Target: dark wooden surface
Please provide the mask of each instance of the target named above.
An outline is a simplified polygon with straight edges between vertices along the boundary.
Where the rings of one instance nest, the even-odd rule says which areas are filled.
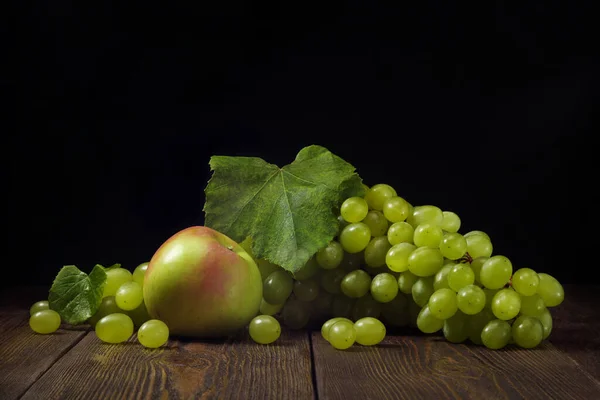
[[[436,336],[419,335],[409,331],[404,335],[389,335],[380,345],[373,347],[355,346],[345,351],[337,351],[322,339],[319,332],[285,332],[275,345],[263,346],[254,343],[245,335],[224,341],[193,341],[171,340],[166,347],[155,350],[143,349],[133,337],[126,344],[110,345],[101,343],[93,333],[84,327],[63,327],[53,335],[36,335],[28,327],[28,308],[32,302],[45,297],[44,288],[22,288],[0,294],[0,399],[243,399],[537,399],[600,399],[600,311],[600,286],[567,286],[567,298],[564,304],[552,310],[555,324],[550,340],[534,350],[510,349],[491,351],[479,346],[451,344]]]

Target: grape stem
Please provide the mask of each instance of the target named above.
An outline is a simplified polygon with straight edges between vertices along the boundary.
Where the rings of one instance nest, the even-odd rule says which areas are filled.
[[[462,263],[468,262],[469,264],[473,262],[473,259],[471,255],[467,252],[466,252],[464,256],[459,259],[458,261]]]

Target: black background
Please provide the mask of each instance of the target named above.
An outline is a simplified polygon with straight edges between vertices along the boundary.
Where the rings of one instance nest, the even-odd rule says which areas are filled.
[[[524,266],[552,273],[563,282],[587,281],[596,263],[591,251],[598,242],[593,235],[596,206],[593,133],[599,88],[597,50],[591,30],[593,13],[583,3],[549,2],[454,4],[450,2],[384,5],[373,2],[195,2],[191,4],[114,2],[86,3],[53,1],[25,10],[15,22],[14,41],[7,54],[9,73],[5,92],[11,96],[5,126],[9,143],[4,149],[7,175],[4,269],[15,275],[2,284],[49,284],[62,264],[75,264],[88,272],[94,264],[119,262],[130,269],[149,259],[162,242],[182,228],[202,222],[203,190],[209,177],[208,161],[211,155],[254,155],[281,166],[291,161],[303,146],[319,143],[354,165],[367,184],[388,183],[413,204],[433,204],[462,216],[463,232],[478,228],[491,234],[496,253],[510,256],[516,268]]]

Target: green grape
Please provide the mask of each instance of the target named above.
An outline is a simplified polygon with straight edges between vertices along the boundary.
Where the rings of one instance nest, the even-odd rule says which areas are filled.
[[[544,329],[542,323],[537,318],[525,316],[520,316],[512,323],[512,337],[514,341],[519,347],[526,348],[534,348],[538,346],[543,339],[544,333]]]
[[[357,299],[353,306],[352,313],[352,319],[355,321],[361,318],[365,317],[369,317],[378,318],[382,311],[382,304],[388,304],[391,302],[385,303],[379,303],[373,298],[371,294],[367,294]]]
[[[59,314],[53,310],[47,309],[38,311],[31,315],[29,321],[30,328],[35,332],[41,334],[49,334],[55,332],[60,326],[61,322],[61,318]]]
[[[412,290],[413,286],[417,281],[420,278],[409,271],[404,271],[406,272],[402,272],[398,278],[398,283],[399,289],[402,293],[407,294],[412,294]]]
[[[278,269],[270,274],[265,280],[263,284],[263,296],[264,300],[271,304],[283,304],[293,291],[293,278],[288,272],[282,269]]]
[[[381,211],[370,210],[367,215],[361,222],[365,224],[369,227],[371,234],[374,237],[386,235],[389,226],[389,222]]]
[[[337,219],[338,221],[338,231],[336,235],[336,236],[340,236],[339,235],[345,227],[349,224],[342,216],[343,215],[338,215]]]
[[[133,333],[134,329],[134,325],[132,320],[128,315],[121,313],[112,313],[101,318],[95,325],[95,332],[97,336],[101,341],[114,344],[123,342],[129,339]]]
[[[369,207],[374,210],[383,210],[384,203],[389,199],[393,197],[397,196],[397,192],[390,186],[386,184],[376,184],[367,191],[365,195],[365,199]]]
[[[359,269],[350,272],[345,276],[341,282],[341,289],[342,293],[349,297],[354,298],[359,298],[364,296],[368,293],[371,283],[371,278],[368,273],[364,271]]]
[[[364,251],[356,253],[345,253],[344,258],[342,262],[339,267],[340,268],[347,272],[351,272],[351,271],[359,269],[364,263]]]
[[[511,338],[511,325],[506,321],[498,319],[495,319],[488,322],[482,330],[481,337],[482,344],[487,348],[495,350],[505,347],[509,342]]]
[[[49,302],[46,300],[42,301],[39,301],[33,304],[30,309],[30,316],[36,313],[37,312],[50,309],[49,308]]]
[[[513,289],[523,296],[531,296],[536,294],[539,282],[539,278],[537,273],[533,270],[528,268],[521,268],[514,272],[511,280]]]
[[[531,296],[525,296],[521,295],[521,305],[520,312],[522,315],[534,317],[539,317],[543,314],[546,309],[546,307],[542,299],[539,295],[535,294]]]
[[[295,330],[301,329],[305,327],[309,321],[310,317],[310,312],[307,304],[296,299],[290,297],[285,304],[282,310],[282,316],[284,324],[290,329]]]
[[[152,318],[149,314],[147,310],[146,306],[143,301],[136,309],[125,312],[132,320],[134,327],[139,327]],[[116,312],[123,312],[121,311],[113,311]]]
[[[426,222],[419,225],[415,228],[414,235],[414,244],[418,247],[431,247],[438,248],[444,235],[442,229],[438,225],[431,223]]]
[[[144,279],[146,271],[149,265],[149,262],[144,262],[136,267],[133,272],[132,277],[133,281],[137,283],[142,287],[144,283]]]
[[[137,333],[138,340],[144,347],[149,348],[157,348],[162,346],[167,343],[169,336],[169,329],[167,325],[162,321],[156,319],[152,319],[147,321],[142,325],[140,327]]]
[[[350,319],[352,315],[353,309],[357,299],[350,298],[342,294],[334,295],[331,307],[331,311],[332,315],[346,318]]]
[[[273,305],[267,302],[263,299],[262,299],[260,304],[259,313],[263,315],[274,315],[280,312],[284,305],[285,304],[279,304]]]
[[[511,277],[513,269],[512,264],[508,258],[500,255],[492,256],[482,265],[480,272],[480,278],[482,285],[489,289],[499,289],[504,287],[509,281]]]
[[[474,230],[476,231],[471,231],[465,234],[464,237],[466,238],[472,236],[478,235],[482,236],[489,241],[491,241],[491,239],[488,234],[482,231]]]
[[[283,271],[283,269],[279,266],[264,259],[259,259],[255,261],[257,265],[263,282],[273,273],[277,271]]]
[[[408,269],[414,274],[421,277],[433,276],[442,268],[444,259],[439,249],[430,247],[419,247],[411,253],[408,259]]]
[[[467,248],[467,244],[466,240],[461,234],[457,233],[448,233],[444,235],[439,244],[440,251],[445,258],[452,260],[457,260],[465,255]]]
[[[445,265],[438,271],[434,277],[434,280],[433,287],[436,291],[443,288],[450,288],[448,284],[447,276],[448,274],[455,264],[448,264],[446,265]]]
[[[329,270],[322,274],[320,282],[322,288],[327,292],[333,294],[337,294],[341,293],[341,283],[347,273],[343,270],[338,268],[337,269]]]
[[[454,265],[448,273],[447,278],[448,284],[451,289],[457,292],[462,288],[466,286],[474,284],[474,274],[468,263],[463,263]]]
[[[355,321],[354,326],[356,335],[355,342],[364,346],[372,346],[380,343],[386,337],[386,329],[383,323],[378,319],[371,317],[365,317]]]
[[[439,226],[443,223],[443,213],[441,209],[435,206],[429,205],[424,205],[422,206],[418,206],[413,208],[413,212],[408,216],[407,221],[414,228],[423,223],[429,222]]]
[[[489,308],[491,311],[491,307],[493,298],[498,291],[502,289],[493,289],[483,288],[482,290],[484,291],[486,298],[485,308]]]
[[[319,266],[317,262],[316,257],[312,256],[307,262],[307,263],[294,273],[294,279],[300,281],[310,279],[314,277],[319,271]]]
[[[350,197],[343,202],[340,209],[340,213],[344,220],[350,223],[354,223],[359,222],[365,218],[368,212],[369,208],[367,202],[363,198],[359,197]]]
[[[314,301],[310,303],[310,307],[312,311],[313,316],[318,319],[325,318],[329,316],[331,312],[331,307],[334,295],[323,290],[320,290],[317,297]]]
[[[353,324],[353,323],[350,319],[342,317],[335,317],[326,321],[322,326],[321,330],[321,334],[324,339],[329,342],[329,331],[332,325],[337,322],[340,321],[344,321]]]
[[[434,293],[433,284],[433,277],[422,277],[417,280],[412,286],[412,297],[416,304],[420,307],[424,307],[428,303],[430,296]]]
[[[105,316],[115,313],[122,313],[123,311],[118,306],[115,299],[115,296],[107,296],[102,299],[100,304],[96,312],[93,316],[89,318],[87,322],[93,327],[94,327],[99,320]]]
[[[493,297],[491,308],[493,313],[498,319],[505,320],[509,320],[517,316],[521,307],[521,299],[518,293],[511,289],[501,289]]]
[[[111,296],[115,296],[118,289],[125,283],[132,281],[133,277],[132,273],[128,270],[123,268],[114,268],[112,269],[107,269],[106,272],[107,277],[103,293],[103,297]]]
[[[348,322],[344,320],[339,320],[341,321],[337,321],[331,325],[328,335],[330,344],[335,348],[339,350],[344,350],[349,348],[355,343],[356,337],[356,333],[353,322]]]
[[[468,316],[466,324],[468,335],[469,340],[475,344],[480,345],[482,344],[481,334],[483,329],[487,324],[487,323],[495,318],[491,311],[487,309],[485,309],[476,315]]]
[[[119,308],[126,311],[130,311],[136,308],[142,304],[143,300],[143,290],[141,285],[133,281],[128,282],[120,286],[115,295],[115,300]]]
[[[386,256],[391,247],[391,246],[386,236],[379,236],[371,239],[364,251],[364,258],[365,262],[369,267],[378,268],[386,265]]]
[[[477,314],[483,310],[486,304],[486,296],[484,290],[477,286],[471,284],[463,287],[458,291],[457,296],[457,303],[458,309],[462,311],[464,314],[471,315]]]
[[[316,260],[319,266],[324,269],[333,269],[337,267],[341,264],[344,255],[344,251],[342,247],[338,241],[332,240],[326,247],[319,250],[316,255]]]
[[[375,300],[381,303],[385,303],[393,300],[398,294],[399,288],[398,283],[395,277],[389,273],[380,273],[373,278],[371,284],[370,288],[371,294]]]
[[[538,317],[536,318],[539,320],[543,327],[543,336],[542,340],[544,340],[548,338],[549,337],[553,327],[553,320],[551,314],[548,309],[545,309],[543,313]]]
[[[389,269],[395,272],[404,272],[408,270],[408,260],[410,255],[417,247],[409,242],[404,242],[393,245],[387,252],[385,262]]]
[[[459,310],[452,316],[444,321],[443,332],[445,339],[452,343],[461,343],[467,340],[468,336],[467,323],[467,316]]]
[[[438,331],[443,328],[444,324],[444,320],[440,319],[433,315],[428,305],[425,305],[418,314],[417,319],[417,326],[422,332],[427,333],[434,333]]]
[[[479,257],[472,260],[471,264],[471,268],[474,272],[475,282],[480,283],[481,283],[480,276],[480,272],[483,265],[489,258],[490,257]]]
[[[401,197],[396,196],[386,200],[383,205],[383,214],[387,220],[393,223],[404,221],[408,217],[410,210],[409,204]]]
[[[557,306],[563,302],[564,298],[564,290],[561,284],[552,276],[548,274],[544,273],[538,273],[539,280],[539,284],[537,289],[537,293],[542,299],[547,307],[553,307]]]
[[[481,235],[473,235],[465,237],[467,244],[467,251],[473,259],[480,257],[490,257],[493,251],[493,246],[490,240]]]
[[[260,315],[253,318],[249,325],[249,334],[252,340],[260,344],[269,344],[275,342],[280,337],[281,331],[280,323],[273,317],[269,315]]]
[[[443,211],[443,217],[442,222],[439,226],[445,231],[451,233],[455,233],[459,230],[461,225],[461,221],[459,217],[456,213],[449,211]]]
[[[387,234],[388,240],[391,245],[394,245],[402,243],[413,243],[414,233],[414,228],[409,224],[405,222],[396,222],[391,225],[388,229]]]
[[[316,299],[318,295],[319,291],[319,283],[313,279],[308,280],[300,281],[295,281],[293,285],[293,292],[298,300],[306,302],[310,302]]]
[[[346,252],[351,253],[357,253],[364,250],[370,241],[371,239],[371,231],[368,225],[362,222],[350,224],[344,228],[340,234],[339,239],[341,245]]]
[[[430,311],[435,317],[443,320],[447,319],[451,317],[455,314],[458,309],[457,304],[457,298],[456,294],[453,290],[449,289],[439,289],[431,295],[427,304]]]
[[[383,303],[374,302],[381,306],[381,315],[387,324],[398,327],[403,327],[408,325],[410,317],[409,309],[409,301],[405,294],[398,294],[391,302]],[[371,315],[362,315],[365,316],[373,316],[377,319],[377,316]],[[361,301],[360,298],[357,303]]]

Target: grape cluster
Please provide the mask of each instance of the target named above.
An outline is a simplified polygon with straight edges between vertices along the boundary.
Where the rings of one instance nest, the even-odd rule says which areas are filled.
[[[288,329],[301,329],[313,321],[325,322],[322,326],[322,335],[334,348],[345,349],[355,344],[375,345],[385,337],[386,327],[414,327],[427,334],[441,333],[451,343],[461,343],[467,341],[493,349],[501,349],[511,342],[522,348],[536,348],[552,331],[552,318],[548,308],[558,306],[564,299],[564,292],[560,283],[552,276],[526,268],[515,269],[507,256],[494,254],[490,237],[481,230],[460,234],[461,220],[457,214],[432,205],[413,206],[387,184],[378,184],[366,189],[366,196],[347,198],[339,208],[339,234],[294,274],[264,260],[257,260],[263,280],[263,298],[259,314],[250,324],[250,336],[259,343],[271,343],[280,336],[280,320]]]
[[[146,348],[157,348],[163,346],[169,339],[169,329],[165,323],[156,319],[151,319],[146,309],[143,298],[143,282],[148,263],[146,262],[137,266],[133,273],[123,268],[111,268],[106,271],[107,279],[104,288],[103,297],[97,312],[87,321],[94,329],[98,338],[107,343],[120,343],[129,339],[137,328],[137,340]],[[54,333],[60,326],[62,317],[55,311],[50,309],[48,301],[39,301],[30,308],[30,318],[29,322],[31,329],[37,333],[44,334]]]

